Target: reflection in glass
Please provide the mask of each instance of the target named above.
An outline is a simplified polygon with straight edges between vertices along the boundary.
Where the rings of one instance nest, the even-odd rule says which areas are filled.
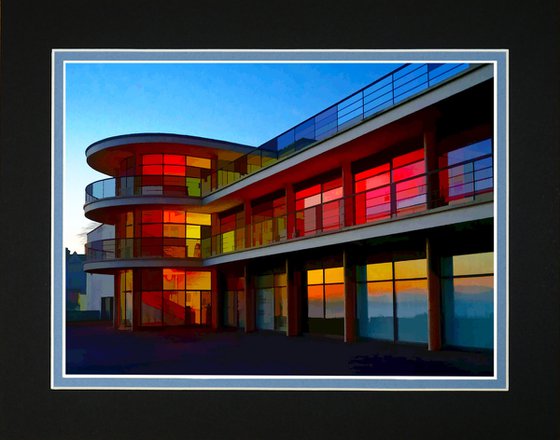
[[[392,282],[371,282],[367,283],[358,283],[357,288],[358,318],[359,332],[361,336],[378,339],[390,340],[394,340],[393,313],[393,287]]]
[[[257,329],[268,330],[274,330],[274,288],[267,288],[265,289],[257,289],[256,292],[257,308],[256,325]]]
[[[397,313],[398,341],[428,343],[427,294],[427,280],[414,280],[412,281],[395,281]]]

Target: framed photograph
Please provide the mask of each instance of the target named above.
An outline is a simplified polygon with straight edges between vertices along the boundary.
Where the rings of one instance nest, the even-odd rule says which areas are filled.
[[[52,50],[53,169],[52,324],[52,389],[371,390],[508,390],[508,126],[508,54],[506,50],[307,50],[196,50]]]

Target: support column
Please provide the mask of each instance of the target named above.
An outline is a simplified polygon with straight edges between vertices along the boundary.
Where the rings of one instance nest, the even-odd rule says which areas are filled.
[[[440,266],[439,257],[434,245],[433,240],[427,236],[426,241],[427,279],[428,285],[428,349],[431,351],[437,351],[441,349],[442,343],[441,318],[441,293]]]
[[[426,186],[427,184],[427,205],[428,209],[436,208],[436,207],[441,206],[439,190],[439,177],[438,173],[433,171],[438,170],[438,160],[436,138],[436,126],[434,121],[431,121],[425,124],[423,135],[424,153],[427,177]]]
[[[142,274],[142,269],[133,269],[132,278],[133,301],[132,322],[132,329],[133,331],[137,330],[141,328],[141,311],[142,305],[141,290],[142,282],[141,278]]]
[[[211,328],[215,330],[220,327],[220,300],[219,296],[218,273],[216,267],[211,267],[211,313],[212,317],[211,322]]]
[[[244,222],[245,228],[244,227],[245,241],[245,249],[252,247],[252,226],[251,228],[252,220],[252,208],[250,200],[246,200],[244,203],[244,214],[245,218]]]
[[[114,276],[114,293],[113,324],[114,328],[118,330],[121,318],[121,308],[120,299],[121,301],[120,292],[120,275],[118,270]]]
[[[256,327],[256,319],[255,315],[256,311],[255,302],[255,293],[253,285],[252,276],[249,265],[246,262],[244,270],[245,290],[245,315],[245,332],[248,333],[255,331]]]
[[[293,187],[293,184],[290,183],[285,186],[286,207],[287,223],[287,238],[288,240],[296,237],[296,231],[295,202],[295,195]]]
[[[286,268],[287,290],[288,312],[288,323],[287,336],[297,336],[301,334],[301,272],[294,270],[294,262],[290,258],[286,258]]]
[[[344,280],[345,317],[344,324],[344,338],[345,342],[355,342],[357,339],[357,314],[356,281],[355,266],[349,249],[345,249],[343,252]]]
[[[342,180],[343,190],[344,222],[344,227],[353,226],[354,224],[354,200],[352,196],[354,194],[353,187],[353,176],[351,167],[351,163],[348,161],[342,162]]]

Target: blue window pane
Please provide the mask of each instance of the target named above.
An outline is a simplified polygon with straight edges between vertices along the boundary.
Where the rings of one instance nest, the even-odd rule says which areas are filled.
[[[392,282],[372,282],[368,283],[358,283],[357,288],[358,316],[359,332],[360,336],[369,338],[389,340],[394,340]]]
[[[423,343],[427,343],[428,339],[427,300],[427,280],[413,280],[411,281],[397,281],[395,284],[397,303],[397,314],[398,340],[401,341]]]

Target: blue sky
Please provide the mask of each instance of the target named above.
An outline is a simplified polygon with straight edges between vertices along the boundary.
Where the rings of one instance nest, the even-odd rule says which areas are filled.
[[[370,83],[384,74],[396,68],[399,64],[355,63],[67,63],[66,68],[66,110],[65,143],[66,151],[64,221],[64,246],[83,254],[85,239],[81,234],[95,224],[83,216],[84,191],[87,184],[107,177],[90,169],[85,160],[85,149],[92,143],[107,137],[129,133],[160,132],[194,135],[257,146],[278,135]]]

